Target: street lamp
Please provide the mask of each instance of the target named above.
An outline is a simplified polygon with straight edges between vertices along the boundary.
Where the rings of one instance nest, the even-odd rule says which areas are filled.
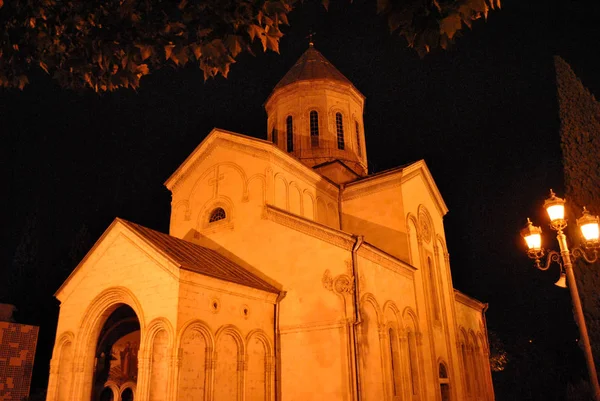
[[[565,217],[565,200],[558,197],[550,189],[550,197],[543,203],[550,219],[550,228],[557,231],[557,238],[561,252],[551,251],[546,252],[542,246],[541,228],[536,226],[528,219],[526,227],[520,232],[525,240],[528,247],[528,256],[535,261],[535,266],[541,270],[547,270],[553,261],[560,265],[560,278],[555,284],[560,287],[569,287],[575,312],[576,321],[578,325],[590,379],[596,401],[600,401],[600,389],[587,329],[580,300],[572,265],[572,261],[582,257],[587,263],[593,263],[598,260],[599,239],[600,233],[598,216],[592,216],[584,206],[582,217],[576,220],[583,238],[583,247],[576,247],[570,252],[563,231],[567,226],[567,221]],[[540,262],[546,256],[545,263]]]

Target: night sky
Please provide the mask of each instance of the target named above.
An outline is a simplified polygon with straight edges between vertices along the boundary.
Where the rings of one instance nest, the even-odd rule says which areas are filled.
[[[526,256],[519,232],[528,216],[539,225],[547,225],[541,205],[551,187],[561,196],[563,183],[553,54],[563,57],[593,94],[600,95],[599,3],[589,1],[563,1],[556,6],[551,2],[503,0],[503,9],[490,14],[487,22],[477,21],[451,51],[440,51],[421,59],[400,38],[389,35],[385,21],[375,14],[375,1],[332,2],[329,12],[310,0],[290,14],[290,26],[281,42],[281,56],[273,53],[241,56],[228,77],[204,82],[202,71],[193,67],[177,70],[168,68],[145,77],[138,92],[123,90],[111,94],[77,93],[62,89],[41,73],[23,92],[0,90],[0,158],[2,186],[0,266],[0,301],[18,304],[17,321],[41,326],[33,386],[45,388],[59,307],[52,294],[116,216],[168,233],[170,194],[162,184],[214,127],[266,139],[266,114],[262,106],[273,87],[307,48],[307,32],[316,30],[315,45],[366,97],[365,124],[370,173],[424,158],[451,212],[444,216],[454,287],[489,304],[488,327],[503,341],[510,360],[506,370],[493,375],[498,400],[563,400],[568,383],[587,377],[567,290],[551,285],[558,279],[558,269],[538,272]],[[553,238],[546,234],[546,246],[558,248]]]

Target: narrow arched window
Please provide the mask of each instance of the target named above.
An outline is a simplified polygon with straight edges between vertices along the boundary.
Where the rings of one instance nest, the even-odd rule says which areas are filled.
[[[440,387],[441,401],[450,401],[450,383],[446,367],[444,363],[439,363],[439,381]]]
[[[209,219],[209,223],[215,222],[220,220],[224,220],[226,218],[226,214],[224,209],[219,207],[213,210],[210,215]]]
[[[438,295],[436,277],[432,260],[429,256],[427,259],[429,279],[430,283],[429,288],[430,286],[430,295],[431,299],[433,316],[436,321],[440,321],[440,316]]]
[[[286,125],[287,145],[287,151],[289,152],[293,152],[294,148],[293,137],[293,120],[292,116],[288,116],[286,119]]]
[[[411,389],[411,393],[415,396],[418,392],[418,371],[417,362],[416,341],[415,334],[411,331],[409,331],[407,341],[408,345],[409,367],[409,373]]]
[[[391,327],[388,331],[389,339],[390,365],[391,369],[392,381],[392,392],[393,396],[397,396],[401,393],[400,362],[397,338],[393,329]]]
[[[360,129],[358,121],[355,121],[355,132],[356,136],[357,152],[359,157],[362,157],[362,146],[360,134]]]
[[[343,121],[342,113],[338,112],[335,117],[336,119],[337,144],[338,149],[343,150],[344,150],[345,146],[344,140]]]
[[[471,375],[466,347],[465,344],[461,344],[461,353],[463,361],[463,367],[466,384],[467,392],[469,394],[471,394],[472,390]]]
[[[319,128],[318,115],[317,111],[313,110],[310,113],[310,131],[311,143],[311,147],[318,147],[319,145]]]
[[[272,140],[273,144],[277,145],[278,143],[278,136],[277,131],[274,127],[272,130]]]

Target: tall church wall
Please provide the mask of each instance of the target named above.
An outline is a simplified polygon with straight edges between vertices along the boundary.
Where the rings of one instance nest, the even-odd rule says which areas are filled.
[[[293,399],[300,393],[302,399],[319,400],[323,397],[340,398],[349,392],[347,377],[348,361],[348,343],[345,325],[345,308],[348,301],[338,291],[333,282],[342,276],[348,276],[351,260],[352,237],[348,236],[337,241],[345,242],[342,248],[317,237],[323,232],[322,228],[309,221],[297,219],[292,215],[272,209],[264,219],[259,218],[250,225],[236,226],[236,231],[220,237],[214,236],[210,239],[225,249],[221,252],[234,251],[238,262],[251,266],[278,283],[287,294],[280,303],[280,312],[282,391],[285,399]],[[330,234],[330,240],[334,240],[335,234]],[[280,219],[278,224],[270,219]]]
[[[399,187],[391,187],[372,192],[367,187],[362,191],[353,189],[349,194],[344,191],[342,205],[342,230],[358,235],[363,235],[366,241],[404,261],[409,262],[409,249],[404,206]]]

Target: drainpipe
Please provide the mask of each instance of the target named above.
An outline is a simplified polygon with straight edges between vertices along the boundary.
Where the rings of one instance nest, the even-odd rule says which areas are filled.
[[[281,291],[276,299],[274,307],[274,359],[275,367],[274,372],[275,378],[275,400],[282,400],[281,385],[281,357],[279,321],[280,313],[280,302],[284,299],[287,294],[287,291]]]
[[[352,273],[354,280],[354,291],[352,292],[354,304],[354,319],[351,332],[353,349],[351,355],[353,360],[352,363],[352,369],[354,377],[354,388],[353,401],[360,401],[361,397],[360,391],[361,389],[359,363],[359,357],[358,352],[359,348],[358,341],[358,327],[362,322],[360,311],[359,298],[359,285],[357,252],[364,242],[364,236],[355,236],[356,240],[352,250]]]
[[[345,187],[344,183],[343,182],[340,186],[338,193],[338,209],[339,229],[343,231],[343,227],[342,223],[343,219],[342,208],[342,195],[344,191]]]

